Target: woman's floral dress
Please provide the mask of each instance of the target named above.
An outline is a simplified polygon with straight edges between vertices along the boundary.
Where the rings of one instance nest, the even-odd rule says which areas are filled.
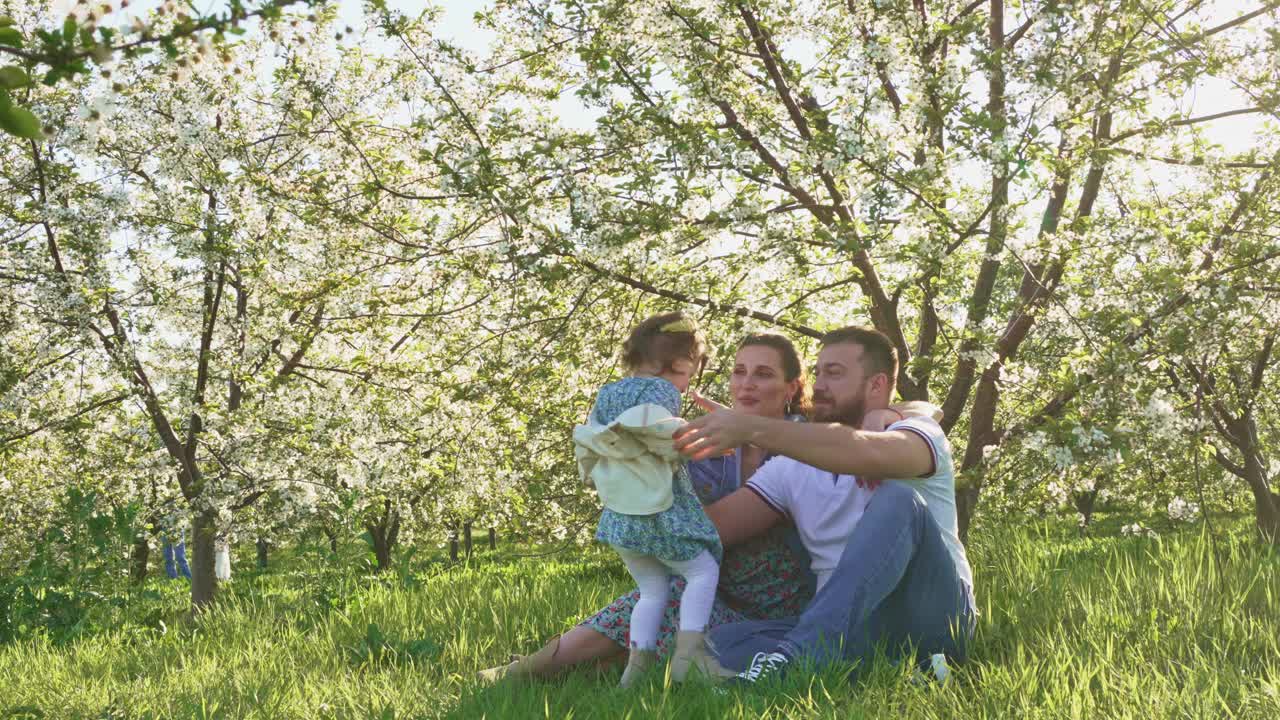
[[[777,527],[767,534],[724,551],[718,589],[708,628],[745,620],[775,619],[799,615],[813,595],[814,579],[809,569],[809,558],[792,527]],[[689,463],[688,468],[694,490],[703,504],[709,504],[733,492],[741,484],[739,456],[735,451],[734,455]],[[632,609],[639,598],[639,590],[634,590],[622,596],[581,624],[606,636],[622,647],[629,647],[629,622]],[[678,627],[678,610],[685,584],[684,578],[674,575],[671,580],[671,594],[660,629],[658,651],[660,656],[666,656],[674,646],[675,633]]]

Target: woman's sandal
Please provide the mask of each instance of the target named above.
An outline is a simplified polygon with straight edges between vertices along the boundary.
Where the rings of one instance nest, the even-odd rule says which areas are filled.
[[[549,640],[545,645],[533,654],[526,656],[512,655],[511,663],[480,671],[477,676],[480,681],[486,683],[496,683],[507,678],[530,679],[550,674],[555,668],[555,657],[559,649],[561,635],[557,635]]]

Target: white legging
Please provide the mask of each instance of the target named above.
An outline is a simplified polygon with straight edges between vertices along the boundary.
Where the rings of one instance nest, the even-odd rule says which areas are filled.
[[[719,575],[719,565],[713,556],[705,550],[690,561],[667,561],[615,547],[639,587],[640,597],[632,611],[630,622],[630,640],[633,647],[647,650],[656,649],[660,626],[669,593],[669,578],[672,573],[684,576],[687,584],[679,607],[679,630],[684,631],[704,631],[709,621]]]

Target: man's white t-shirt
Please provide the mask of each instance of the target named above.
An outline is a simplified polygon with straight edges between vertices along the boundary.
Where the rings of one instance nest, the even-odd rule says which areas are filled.
[[[858,485],[855,477],[821,470],[784,456],[777,456],[760,467],[746,486],[776,511],[791,518],[803,543],[811,557],[811,566],[820,588],[826,583],[839,560],[854,529],[875,492]],[[973,588],[972,575],[964,548],[959,539],[955,495],[954,468],[950,446],[940,425],[930,418],[907,418],[885,429],[912,431],[927,442],[933,457],[933,472],[927,476],[909,479],[894,479],[918,490],[941,530],[944,542],[952,556],[961,579]]]

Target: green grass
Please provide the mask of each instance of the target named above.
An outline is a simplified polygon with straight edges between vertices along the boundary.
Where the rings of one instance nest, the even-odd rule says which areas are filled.
[[[1157,539],[1077,539],[1068,531],[1033,527],[980,530],[971,543],[982,614],[971,658],[946,686],[916,686],[890,663],[878,663],[854,685],[835,668],[758,691],[722,694],[698,685],[668,687],[658,673],[632,692],[618,690],[615,674],[581,671],[554,682],[480,687],[472,679],[476,670],[498,663],[510,651],[529,651],[628,588],[628,577],[613,556],[595,549],[536,558],[482,557],[468,564],[419,563],[413,573],[378,579],[327,566],[312,556],[279,554],[267,573],[239,573],[214,612],[194,622],[183,619],[185,584],[153,580],[122,612],[104,613],[92,630],[61,646],[41,637],[0,646],[0,717],[298,718],[513,717],[917,718],[1220,717],[1280,718],[1280,554],[1241,536],[1209,541],[1194,530]]]

